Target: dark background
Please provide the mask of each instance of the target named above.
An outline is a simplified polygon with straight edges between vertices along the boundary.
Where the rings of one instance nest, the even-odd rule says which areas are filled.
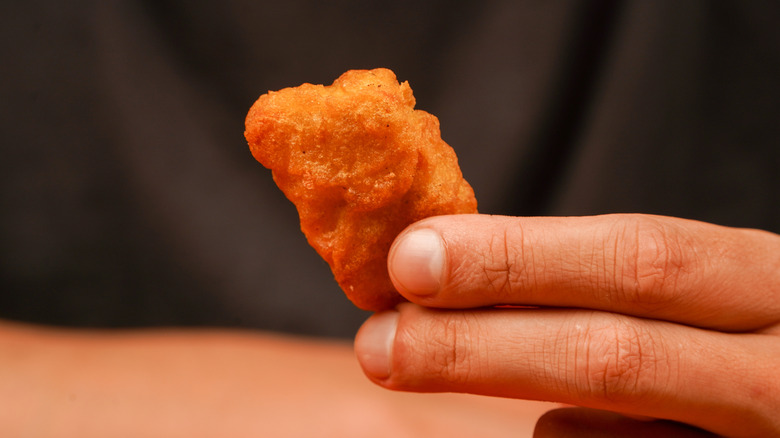
[[[780,33],[780,6],[771,1],[462,1],[163,1],[109,2],[5,1],[0,8],[0,149],[0,317],[53,324],[100,327],[205,325],[254,328],[331,336],[351,336],[366,316],[342,295],[325,264],[304,241],[294,208],[273,185],[269,172],[252,159],[243,138],[243,117],[260,93],[306,82],[328,84],[347,69],[387,67],[412,85],[420,108],[439,116],[444,139],[456,149],[464,174],[475,189],[482,213],[522,215],[571,215],[636,212],[681,216],[727,225],[780,231]]]

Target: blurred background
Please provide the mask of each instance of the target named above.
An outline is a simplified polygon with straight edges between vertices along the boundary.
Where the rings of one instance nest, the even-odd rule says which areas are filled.
[[[663,214],[780,232],[780,60],[779,7],[776,2],[642,1],[256,1],[6,1],[0,7],[0,97],[0,318],[83,327],[186,326],[240,327],[349,338],[368,314],[353,307],[338,288],[327,266],[305,242],[294,208],[274,185],[269,171],[252,159],[242,133],[247,110],[260,94],[305,82],[328,84],[348,69],[388,67],[413,87],[418,107],[440,117],[443,138],[457,151],[465,177],[475,189],[481,213],[521,215],[575,215],[629,212]]]

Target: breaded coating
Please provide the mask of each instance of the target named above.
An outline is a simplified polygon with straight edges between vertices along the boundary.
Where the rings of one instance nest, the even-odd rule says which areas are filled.
[[[476,200],[472,189],[462,176],[454,151],[441,139],[438,118],[423,111],[414,109],[415,100],[407,81],[399,84],[394,73],[387,69],[347,71],[330,86],[307,84],[261,95],[247,115],[245,136],[253,156],[263,165],[272,170],[274,181],[297,208],[303,232],[311,245],[328,262],[338,283],[355,305],[365,310],[378,311],[393,307],[403,299],[394,289],[387,271],[387,256],[393,240],[407,226],[425,217],[447,214],[476,213]]]

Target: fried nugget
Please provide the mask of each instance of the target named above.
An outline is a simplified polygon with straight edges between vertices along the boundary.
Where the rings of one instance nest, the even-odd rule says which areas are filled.
[[[263,165],[272,170],[274,181],[298,209],[302,230],[311,246],[328,262],[338,283],[355,305],[365,310],[378,311],[396,306],[403,299],[394,289],[387,271],[387,256],[394,238],[408,225],[426,217],[445,214],[476,213],[476,200],[472,189],[462,176],[455,153],[441,138],[438,119],[429,113],[414,109],[415,99],[407,82],[399,83],[394,73],[387,69],[347,71],[330,86],[307,84],[261,95],[247,115],[245,136],[253,156]]]

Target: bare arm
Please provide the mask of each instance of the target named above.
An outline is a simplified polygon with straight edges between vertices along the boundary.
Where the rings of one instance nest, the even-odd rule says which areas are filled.
[[[384,391],[364,379],[350,346],[340,341],[323,341],[250,332],[219,330],[151,330],[108,332],[52,329],[0,322],[0,393],[4,408],[0,410],[0,425],[7,436],[88,437],[195,437],[320,436],[324,431],[342,437],[388,436],[476,436],[488,429],[495,436],[530,436],[535,421],[550,406],[482,397],[446,394],[427,397]]]

